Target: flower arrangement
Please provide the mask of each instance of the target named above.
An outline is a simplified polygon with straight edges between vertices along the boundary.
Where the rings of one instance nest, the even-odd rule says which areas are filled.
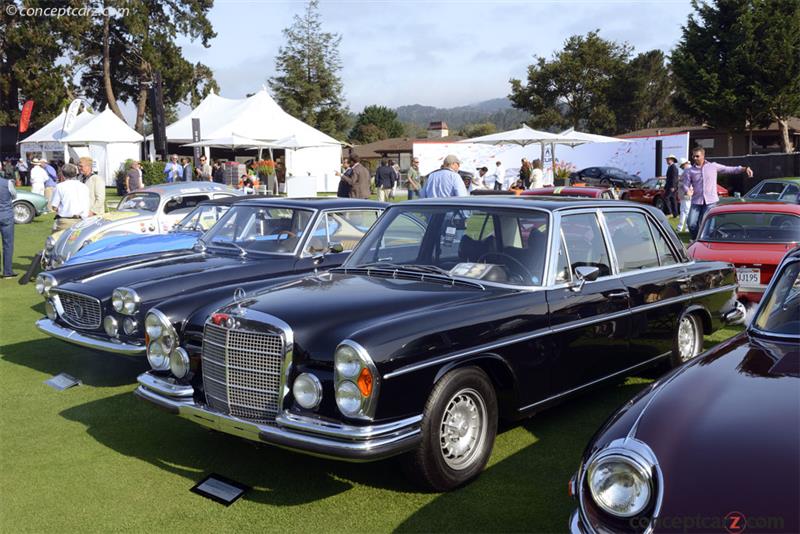
[[[560,161],[556,159],[553,170],[554,174],[554,179],[560,179],[565,181],[564,183],[566,184],[570,176],[570,174],[576,170],[576,168],[574,164],[564,161]]]
[[[276,165],[273,160],[260,160],[253,162],[251,167],[257,174],[265,176],[275,175],[275,169]]]

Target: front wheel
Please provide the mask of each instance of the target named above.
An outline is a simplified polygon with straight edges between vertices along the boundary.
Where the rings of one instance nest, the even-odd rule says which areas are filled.
[[[14,224],[28,224],[35,218],[35,210],[32,205],[26,202],[18,202],[13,204]]]
[[[665,203],[664,199],[659,196],[655,198],[654,203],[654,207],[663,212],[665,211]]]
[[[475,366],[453,370],[444,376],[435,386],[426,403],[422,424],[422,444],[405,458],[408,474],[424,486],[436,491],[448,491],[458,487],[477,477],[483,470],[490,456],[497,430],[498,409],[496,395],[492,383],[483,371]]]
[[[678,366],[692,359],[700,353],[702,349],[703,339],[703,332],[699,317],[693,313],[687,313],[682,316],[678,322],[676,331],[672,356],[672,362],[673,366]]]

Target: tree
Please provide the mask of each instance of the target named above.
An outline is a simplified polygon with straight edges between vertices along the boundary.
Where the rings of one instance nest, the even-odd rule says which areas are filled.
[[[744,130],[748,124],[758,119],[757,100],[748,79],[752,76],[752,58],[748,58],[753,36],[752,18],[746,15],[753,5],[749,0],[717,0],[712,3],[702,3],[692,0],[692,4],[696,14],[691,15],[682,30],[682,37],[671,56],[671,65],[674,72],[678,91],[678,103],[688,113],[701,119],[710,125],[728,131],[728,155],[733,155],[733,132]]]
[[[337,34],[322,31],[318,0],[310,0],[302,16],[295,15],[291,26],[283,30],[286,45],[279,48],[275,68],[277,75],[268,80],[277,101],[286,112],[332,136],[341,137],[347,125],[347,114],[343,104],[343,86],[340,78],[341,64],[338,47],[342,37]]]
[[[458,135],[468,138],[472,138],[492,134],[497,132],[497,129],[494,123],[490,122],[486,122],[482,123],[478,123],[468,124],[458,131]]]
[[[534,115],[534,125],[541,127],[573,127],[600,133],[613,133],[616,129],[616,119],[609,103],[609,95],[612,85],[626,65],[631,53],[631,47],[626,44],[620,44],[600,38],[596,30],[584,36],[571,36],[565,43],[563,50],[555,53],[550,61],[538,56],[528,68],[526,85],[517,79],[510,80],[511,90],[509,97],[513,105]]]
[[[355,124],[350,132],[349,137],[352,141],[363,143],[372,142],[383,139],[398,137],[402,136],[404,132],[403,124],[399,120],[395,111],[383,106],[375,105],[365,107],[362,112],[357,115]]]

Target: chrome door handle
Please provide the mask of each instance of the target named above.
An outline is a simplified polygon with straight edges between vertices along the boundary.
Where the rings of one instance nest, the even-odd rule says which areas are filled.
[[[690,277],[684,277],[676,280],[677,283],[682,284],[688,283],[691,282],[692,278]]]
[[[612,299],[625,298],[629,297],[629,295],[628,291],[619,291],[617,292],[613,292],[606,295],[606,297]]]

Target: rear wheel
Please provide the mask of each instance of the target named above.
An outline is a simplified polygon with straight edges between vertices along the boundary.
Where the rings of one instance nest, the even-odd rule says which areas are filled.
[[[35,216],[35,210],[33,206],[27,202],[22,201],[13,204],[14,220],[15,224],[27,224],[31,222]]]
[[[599,183],[600,186],[603,187],[607,187],[605,188],[611,187],[611,183],[609,179],[607,178],[602,178]]]
[[[492,383],[481,369],[474,367],[453,370],[447,374],[436,384],[427,401],[422,422],[422,441],[419,447],[405,457],[407,473],[422,485],[436,491],[446,491],[456,488],[477,477],[483,470],[490,456],[497,429],[498,410],[496,396]]]
[[[702,349],[703,339],[703,332],[699,317],[693,313],[687,313],[682,316],[678,322],[676,330],[673,350],[672,355],[672,362],[673,366],[678,366],[692,359],[700,353]]]
[[[659,196],[654,199],[654,207],[663,212],[665,211],[665,203],[662,197]]]

